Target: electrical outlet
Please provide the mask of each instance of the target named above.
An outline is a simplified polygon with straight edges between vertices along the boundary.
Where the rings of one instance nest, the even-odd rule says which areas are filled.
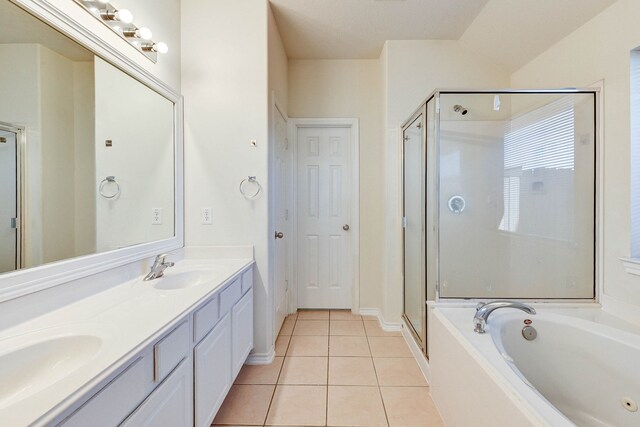
[[[204,225],[212,225],[212,208],[210,207],[206,207],[201,209],[201,224]]]
[[[151,220],[152,225],[161,225],[162,223],[162,208],[159,208],[155,207],[157,208],[152,208],[152,222]]]

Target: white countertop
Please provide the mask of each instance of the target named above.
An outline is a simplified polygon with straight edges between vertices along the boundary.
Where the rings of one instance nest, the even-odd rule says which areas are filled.
[[[229,279],[252,264],[253,259],[231,259],[183,260],[165,271],[165,277],[170,278],[186,271],[202,271],[206,269],[211,273],[198,285],[181,289],[163,290],[154,288],[154,283],[160,283],[164,278],[143,282],[142,277],[117,285],[112,288],[5,330],[0,330],[0,361],[2,356],[28,346],[61,337],[70,337],[60,343],[71,343],[61,362],[40,372],[29,371],[3,374],[43,376],[60,375],[59,379],[47,387],[23,399],[16,396],[15,389],[9,390],[0,385],[0,418],[2,425],[19,426],[48,420],[63,409],[114,371],[134,353],[157,338],[204,299],[220,290],[229,283]],[[79,353],[87,352],[92,353],[99,347],[86,363],[68,373],[60,374],[56,371],[61,365],[72,363]],[[35,355],[42,352],[26,350],[23,355]],[[28,387],[36,387],[31,382],[20,393],[29,393]],[[15,361],[18,368],[27,365],[19,361]],[[46,365],[35,363],[30,366]]]

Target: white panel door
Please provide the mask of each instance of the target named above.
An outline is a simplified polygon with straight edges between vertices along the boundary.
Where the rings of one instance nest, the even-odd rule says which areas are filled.
[[[351,285],[349,242],[351,170],[350,153],[351,128],[343,127],[300,127],[297,131],[297,202],[298,246],[297,254],[298,308],[351,308]]]
[[[274,112],[275,130],[275,191],[274,195],[275,213],[274,275],[275,289],[275,305],[274,336],[277,336],[288,311],[289,291],[289,279],[288,275],[291,238],[292,234],[290,217],[291,205],[291,191],[293,160],[287,137],[287,123],[285,118],[277,108]]]
[[[17,178],[18,169],[17,168],[17,141],[16,134],[9,131],[0,130],[0,246],[0,273],[15,270],[18,266],[18,235],[16,225],[14,218],[17,218],[18,197],[17,188],[18,183]]]

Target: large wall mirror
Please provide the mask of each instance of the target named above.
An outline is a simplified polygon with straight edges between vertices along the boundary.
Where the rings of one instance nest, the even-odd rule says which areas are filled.
[[[0,0],[0,292],[6,278],[36,267],[95,254],[116,253],[123,248],[139,247],[153,252],[152,242],[178,243],[176,180],[178,160],[177,95],[168,96],[148,82],[140,81],[109,62],[92,51],[8,0]],[[10,284],[14,287],[20,280],[12,280]]]

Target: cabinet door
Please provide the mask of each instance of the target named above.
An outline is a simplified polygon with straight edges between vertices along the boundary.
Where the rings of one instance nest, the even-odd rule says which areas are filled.
[[[194,349],[194,355],[195,379],[194,383],[195,393],[195,427],[209,427],[215,415],[222,404],[232,384],[231,367],[231,322],[230,317],[228,313],[218,324]]]
[[[232,312],[233,351],[233,379],[237,376],[246,359],[253,347],[253,291],[251,288],[238,303],[233,307]]]
[[[192,400],[192,373],[191,358],[186,358],[166,379],[136,410],[122,425],[128,427],[185,427],[193,425]]]

